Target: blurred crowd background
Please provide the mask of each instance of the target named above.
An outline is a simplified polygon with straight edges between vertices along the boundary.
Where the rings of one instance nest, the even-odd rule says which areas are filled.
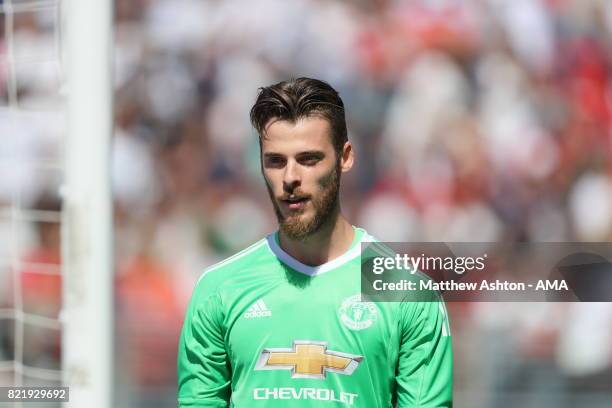
[[[300,75],[323,79],[339,90],[346,107],[349,137],[357,149],[356,167],[342,180],[343,212],[355,223],[384,241],[610,241],[612,237],[612,2],[601,0],[377,0],[373,1],[293,0],[115,0],[115,131],[112,150],[112,179],[114,195],[116,274],[116,365],[117,407],[158,407],[174,405],[176,348],[184,311],[192,289],[203,269],[243,248],[275,229],[274,215],[260,175],[257,137],[247,115],[259,87]],[[3,218],[0,222],[0,311],[10,307],[15,295],[10,280],[20,275],[25,310],[56,319],[59,313],[60,276],[49,271],[61,264],[58,221],[20,222],[19,238],[7,220],[17,195],[20,207],[48,214],[60,210],[61,169],[49,164],[62,158],[62,77],[57,38],[57,9],[52,7],[32,12],[16,12],[9,36],[5,14],[0,22],[0,200]],[[478,303],[449,305],[456,353],[456,407],[607,407],[612,397],[612,304]],[[24,365],[46,369],[59,368],[59,329],[45,326],[25,330]],[[12,359],[15,351],[13,322],[0,312],[0,362]],[[21,271],[16,275],[9,261],[18,247]],[[0,369],[0,382],[11,384],[13,372]]]

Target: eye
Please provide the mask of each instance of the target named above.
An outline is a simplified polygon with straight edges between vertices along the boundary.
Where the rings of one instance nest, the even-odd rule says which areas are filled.
[[[281,156],[271,155],[265,157],[264,162],[266,166],[266,167],[279,168],[284,166],[286,162],[285,158]]]
[[[307,166],[314,166],[318,161],[317,159],[313,158],[310,158],[306,159],[300,160],[300,163]]]
[[[298,158],[298,162],[303,165],[306,166],[313,166],[317,164],[323,158],[318,155],[305,155]]]

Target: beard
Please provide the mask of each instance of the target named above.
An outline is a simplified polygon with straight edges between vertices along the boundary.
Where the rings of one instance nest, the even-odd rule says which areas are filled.
[[[340,168],[338,163],[330,173],[317,182],[322,190],[315,196],[312,195],[308,196],[315,212],[309,219],[302,219],[303,210],[294,212],[289,215],[284,216],[268,182],[265,183],[279,224],[279,229],[288,236],[291,240],[303,241],[308,237],[321,229],[322,226],[328,224],[332,218],[338,205],[340,177]],[[299,196],[306,196],[297,188],[290,193]]]

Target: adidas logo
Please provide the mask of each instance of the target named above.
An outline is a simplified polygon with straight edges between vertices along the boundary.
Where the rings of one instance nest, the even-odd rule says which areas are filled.
[[[268,309],[262,299],[257,300],[247,311],[244,315],[245,318],[250,318],[267,317],[272,316],[272,312]]]

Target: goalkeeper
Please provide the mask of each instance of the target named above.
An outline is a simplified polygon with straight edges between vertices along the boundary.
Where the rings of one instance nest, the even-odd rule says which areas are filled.
[[[180,407],[421,407],[452,407],[452,352],[444,305],[440,302],[373,303],[360,301],[360,243],[374,240],[365,231],[350,224],[340,211],[339,192],[341,175],[353,168],[354,149],[348,140],[343,103],[336,91],[326,83],[314,79],[300,78],[261,88],[251,112],[251,121],[259,134],[262,173],[280,228],[250,247],[207,269],[197,284],[185,317],[178,353],[178,399]]]

